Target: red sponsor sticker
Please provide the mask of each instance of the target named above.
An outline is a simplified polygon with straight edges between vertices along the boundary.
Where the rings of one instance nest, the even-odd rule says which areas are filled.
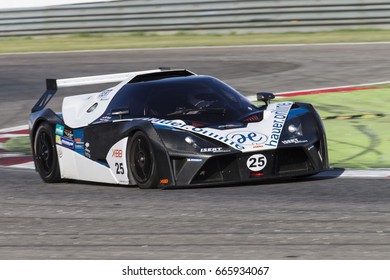
[[[122,158],[123,156],[123,150],[121,149],[114,149],[112,152],[112,157],[117,158]]]

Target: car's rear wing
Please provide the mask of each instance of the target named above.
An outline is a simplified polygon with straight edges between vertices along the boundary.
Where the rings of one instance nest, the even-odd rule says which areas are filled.
[[[81,77],[62,79],[46,79],[46,90],[35,105],[34,105],[31,112],[36,112],[42,110],[48,103],[55,94],[57,90],[61,88],[81,86],[90,85],[111,83],[118,82],[122,82],[126,80],[131,80],[137,77],[149,74],[154,74],[164,72],[168,73],[177,74],[181,71],[182,76],[187,75],[193,75],[195,74],[187,70],[170,70],[170,68],[158,68],[160,69],[141,71],[112,74]]]

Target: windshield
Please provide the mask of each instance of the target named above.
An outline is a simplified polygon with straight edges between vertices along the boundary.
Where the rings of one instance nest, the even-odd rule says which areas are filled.
[[[165,119],[180,119],[185,121],[198,122],[213,124],[236,121],[259,110],[234,89],[217,79],[206,76],[192,76],[190,77],[171,78],[155,81],[131,83],[124,86],[117,94],[111,102],[106,113],[110,114],[112,110],[123,108],[128,109],[129,114],[123,117],[135,118],[142,117],[151,117]]]

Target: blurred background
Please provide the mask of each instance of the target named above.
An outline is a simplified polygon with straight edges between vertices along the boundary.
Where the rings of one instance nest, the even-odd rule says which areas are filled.
[[[357,38],[363,41],[381,41],[389,39],[386,32],[370,32],[390,29],[390,2],[385,0],[284,0],[279,1],[263,0],[202,0],[198,1],[188,0],[128,0],[110,1],[80,0],[22,1],[3,1],[0,5],[0,38],[16,36],[39,36],[72,34],[71,41],[77,41],[77,37],[89,37],[90,42],[97,43],[96,37],[109,36],[113,48],[125,47],[119,41],[129,43],[131,38],[125,36],[133,35],[137,38],[155,35],[174,35],[198,34],[221,35],[212,37],[193,36],[171,43],[172,38],[167,37],[155,46],[222,44],[296,42],[305,42],[317,32],[332,31],[345,31],[340,33],[329,33],[313,40],[318,41],[353,41]],[[241,36],[237,41],[226,35],[250,35],[253,34],[264,34],[260,36]],[[153,40],[141,39],[143,43],[135,46],[153,45]],[[283,33],[285,36],[271,36],[272,33]],[[306,37],[301,34],[290,35],[297,32],[306,32]],[[101,41],[95,48],[105,45]],[[50,47],[58,50],[59,45]],[[83,48],[78,45],[70,48]],[[361,32],[344,32],[353,30]],[[116,37],[120,33],[120,40]]]
[[[229,0],[202,0],[198,1],[188,0],[122,0],[118,1],[86,0],[60,0],[44,1],[7,1],[0,4],[1,14],[1,36],[24,35],[40,35],[103,32],[181,32],[194,31],[208,33],[246,33],[250,32],[263,33],[295,31],[320,31],[381,28],[386,29],[390,28],[389,10],[390,6],[389,1],[381,0],[374,1],[366,0],[283,0],[279,1],[263,0]]]

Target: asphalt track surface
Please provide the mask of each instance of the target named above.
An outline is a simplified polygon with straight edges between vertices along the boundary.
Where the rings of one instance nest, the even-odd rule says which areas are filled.
[[[44,184],[34,171],[0,168],[0,259],[390,259],[390,179],[370,179],[332,178],[301,181],[264,183],[259,185],[157,190],[141,190],[137,188],[83,183]],[[123,72],[167,66],[187,68],[197,73],[215,75],[249,96],[258,91],[287,91],[386,81],[390,79],[390,44],[359,44],[353,45],[277,46],[148,50],[0,55],[0,128],[26,124],[29,110],[45,88],[44,79]]]

